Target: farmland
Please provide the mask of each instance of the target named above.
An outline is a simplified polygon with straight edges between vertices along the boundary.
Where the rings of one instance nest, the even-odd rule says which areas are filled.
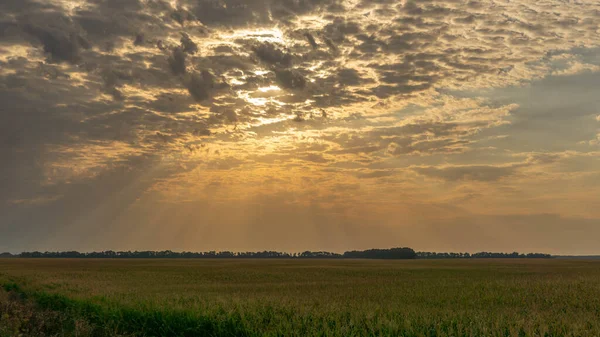
[[[541,259],[495,260],[274,260],[102,259],[15,259],[0,259],[0,282],[4,289],[0,298],[0,336],[24,335],[89,336],[446,336],[600,336],[600,261]]]

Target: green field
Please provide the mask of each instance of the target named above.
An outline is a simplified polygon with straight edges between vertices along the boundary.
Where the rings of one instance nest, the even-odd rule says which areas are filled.
[[[0,298],[0,336],[41,336],[46,335],[69,336],[439,336],[600,336],[600,261],[542,259],[480,260],[398,260],[392,261],[352,260],[178,260],[0,259],[0,281],[4,289]]]

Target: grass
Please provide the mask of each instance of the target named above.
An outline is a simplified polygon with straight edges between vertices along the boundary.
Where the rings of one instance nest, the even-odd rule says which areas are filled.
[[[55,318],[47,336],[113,336],[117,334],[137,336],[528,336],[600,336],[600,261],[538,260],[427,260],[401,261],[340,260],[122,260],[0,259],[0,283],[5,288],[3,304],[24,306],[28,311]],[[18,321],[14,313],[0,312],[1,316]]]

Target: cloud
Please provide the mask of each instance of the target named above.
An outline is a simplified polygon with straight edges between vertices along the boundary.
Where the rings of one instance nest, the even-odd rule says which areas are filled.
[[[109,85],[105,92],[126,103],[132,89],[147,94],[156,86],[179,89],[183,83],[179,80],[166,80],[156,66],[163,62],[161,50],[150,46],[158,44],[170,51],[165,67],[179,77],[189,68],[210,70],[241,89],[260,85],[253,80],[258,77],[264,86],[280,84],[285,90],[311,88],[295,101],[285,101],[280,110],[284,115],[293,110],[317,110],[321,108],[364,109],[363,101],[385,104],[385,100],[413,99],[431,89],[466,85],[485,86],[507,85],[527,78],[527,74],[517,75],[517,67],[539,60],[547,48],[555,46],[555,34],[541,34],[541,30],[552,32],[558,19],[550,15],[551,6],[537,8],[538,16],[528,14],[516,20],[514,14],[529,5],[519,2],[503,4],[504,15],[463,4],[443,2],[394,4],[386,2],[362,2],[353,8],[351,3],[343,1],[292,2],[280,0],[243,2],[223,1],[181,2],[179,8],[156,0],[144,5],[136,0],[129,0],[118,6],[112,1],[86,2],[76,10],[56,6],[36,7],[28,2],[23,4],[39,14],[29,16],[30,26],[43,29],[35,33],[46,42],[44,46],[51,58],[59,62],[84,63],[87,68],[114,62],[135,61],[135,79],[129,82],[129,90]],[[528,39],[528,34],[538,34],[538,38],[547,40],[548,47],[534,43],[527,47],[507,46],[507,38],[518,37]],[[595,18],[582,8],[562,8],[568,18],[581,14],[588,27]],[[583,41],[588,35],[576,36],[570,19],[560,21],[560,29]],[[238,89],[218,99],[228,104],[246,95]],[[260,114],[261,105],[246,104],[247,115]],[[470,29],[474,36],[470,43],[461,36]],[[16,13],[19,6],[11,4],[6,10]],[[302,106],[307,99],[314,102],[312,107]],[[255,78],[251,71],[268,72]],[[485,27],[471,28],[475,23],[487,23]],[[319,42],[329,46],[333,52],[322,49]],[[41,23],[54,22],[51,30]],[[47,12],[58,19],[46,20]],[[82,53],[88,45],[96,48]],[[366,113],[375,113],[376,109],[368,108]],[[511,48],[517,48],[511,55],[506,52]],[[309,19],[321,15],[319,20]]]
[[[351,69],[345,68],[347,69],[340,69],[337,74],[338,80],[340,84],[352,86],[357,86],[365,83],[366,81],[365,80],[356,69]]]
[[[215,76],[208,70],[202,70],[199,74],[197,73],[191,74],[186,80],[186,86],[190,94],[196,101],[200,102],[208,99],[213,89],[217,89],[226,87],[228,85],[224,83],[219,83]]]
[[[366,172],[361,172],[357,173],[357,178],[362,179],[379,178],[392,176],[396,174],[396,172],[392,170],[374,170],[376,171]]]
[[[300,157],[303,160],[315,163],[327,163],[331,161],[327,159],[323,156],[324,155],[314,153],[310,153]]]
[[[49,62],[67,62],[75,64],[81,61],[81,50],[90,48],[91,46],[87,39],[78,32],[76,27],[72,24],[68,18],[60,15],[47,15],[42,22],[42,17],[29,18],[28,22],[24,23],[24,31],[36,37],[42,45],[45,53],[47,53]]]
[[[186,54],[183,49],[179,48],[174,48],[168,60],[168,61],[171,72],[175,75],[182,75],[186,73]]]
[[[6,221],[23,224],[54,214],[52,228],[61,222],[78,223],[66,205],[70,202],[106,221],[150,192],[156,200],[172,199],[253,208],[255,203],[238,201],[247,195],[264,195],[264,201],[280,196],[294,206],[277,204],[294,215],[315,210],[324,214],[314,225],[315,231],[327,220],[342,226],[347,216],[354,224],[364,220],[349,205],[366,205],[364,215],[379,219],[408,200],[432,210],[434,201],[458,199],[454,186],[473,185],[466,202],[486,201],[498,212],[518,212],[528,194],[547,196],[548,200],[539,201],[539,211],[560,209],[560,200],[574,200],[582,206],[577,211],[593,219],[594,180],[598,164],[592,156],[599,128],[589,120],[597,114],[599,22],[595,3],[582,1],[575,6],[552,0],[540,4],[522,0],[499,2],[332,0],[291,1],[185,0],[173,2],[157,0],[81,0],[76,5],[66,1],[0,0],[0,152],[1,202]],[[142,176],[122,205],[109,201],[127,181],[133,181]],[[79,197],[104,186],[111,186],[86,203]],[[548,188],[550,178],[560,181],[560,191],[537,193]],[[494,197],[477,188],[482,182],[499,189]],[[102,202],[110,205],[102,217],[92,208]],[[202,199],[197,191],[211,191],[211,198]],[[561,219],[573,214],[561,207]],[[267,228],[277,231],[272,217]],[[27,206],[40,211],[28,215]]]
[[[139,46],[143,45],[145,41],[145,35],[142,33],[138,33],[135,37],[134,41],[134,45]]]
[[[436,178],[440,178],[447,181],[460,181],[469,180],[487,182],[493,182],[516,174],[517,166],[501,166],[479,165],[470,165],[468,166],[450,166],[438,168],[439,167],[425,167],[415,168],[414,170],[420,174]]]
[[[306,79],[298,71],[285,69],[283,70],[276,70],[275,72],[277,81],[283,88],[290,89],[301,89],[305,88],[306,84]]]
[[[313,49],[317,49],[319,46],[312,34],[310,32],[306,32],[305,35],[305,36],[307,39],[307,40]]]
[[[271,65],[276,65],[284,67],[289,67],[292,63],[292,55],[288,54],[272,43],[264,43],[253,47],[254,52],[259,59]]]
[[[182,50],[187,53],[194,54],[198,51],[198,47],[196,43],[190,38],[188,34],[182,32],[182,36],[180,41]]]

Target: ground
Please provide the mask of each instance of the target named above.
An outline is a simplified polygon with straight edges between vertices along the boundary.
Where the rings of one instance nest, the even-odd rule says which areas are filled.
[[[118,334],[141,336],[600,336],[600,261],[543,259],[413,260],[378,261],[370,260],[165,260],[20,259],[0,259],[0,281],[5,291],[0,298],[0,336],[113,336]]]

